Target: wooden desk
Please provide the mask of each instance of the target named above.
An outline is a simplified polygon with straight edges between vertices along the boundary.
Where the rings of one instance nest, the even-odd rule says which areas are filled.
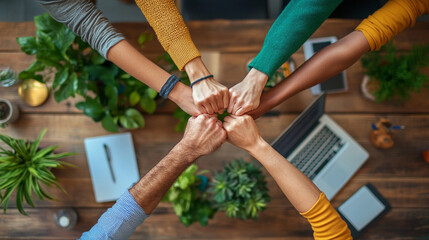
[[[347,70],[349,89],[347,93],[334,94],[327,97],[327,112],[336,121],[370,153],[370,159],[331,202],[336,207],[363,185],[370,182],[385,196],[392,206],[392,210],[363,235],[361,239],[389,239],[394,238],[421,239],[429,236],[429,164],[423,161],[421,152],[429,149],[429,93],[427,89],[418,94],[414,94],[411,100],[401,105],[378,104],[364,100],[358,88],[363,75],[359,61]],[[19,98],[16,87],[0,88],[0,96],[18,103],[23,114],[19,121],[0,132],[15,137],[34,139],[43,128],[49,127],[41,146],[56,144],[61,146],[60,151],[74,151],[80,154],[67,160],[79,167],[75,169],[54,170],[54,174],[59,177],[62,186],[68,191],[67,195],[55,190],[48,191],[59,198],[59,202],[37,201],[35,209],[27,208],[29,217],[19,215],[12,200],[7,215],[0,214],[0,239],[75,239],[94,225],[99,217],[112,203],[95,203],[83,142],[84,138],[108,134],[99,123],[95,123],[75,108],[73,99],[56,104],[52,97],[43,106],[35,108],[26,106]],[[312,232],[309,224],[300,216],[286,199],[271,177],[267,177],[272,201],[257,221],[244,221],[229,219],[219,212],[206,228],[195,224],[187,228],[181,224],[169,204],[162,203],[145,223],[137,229],[131,239],[312,239]],[[272,22],[268,21],[212,21],[208,22],[192,22],[188,24],[193,39],[202,52],[218,54],[220,64],[216,78],[229,87],[243,78],[246,73],[246,62],[256,55]],[[153,167],[182,137],[172,129],[177,121],[171,115],[174,105],[170,103],[152,115],[146,117],[146,128],[132,131],[141,176]],[[33,59],[21,52],[15,41],[15,37],[34,35],[35,29],[32,23],[0,23],[0,66],[10,66],[20,71],[29,66]],[[261,133],[268,142],[274,140],[315,97],[307,90],[290,99],[274,110],[279,114],[272,116],[264,116],[257,121]],[[368,137],[371,122],[375,122],[381,117],[387,117],[395,124],[406,125],[406,130],[395,133],[395,147],[388,150],[378,150],[371,145]],[[248,154],[227,143],[214,153],[199,160],[198,165],[203,169],[219,170],[227,162],[235,158],[252,159]],[[409,50],[412,44],[429,42],[429,23],[417,23],[415,27],[404,32],[395,38],[394,43],[400,50]],[[359,21],[349,20],[328,20],[312,37],[317,37],[334,35],[340,38],[353,30]],[[79,215],[78,224],[70,232],[56,227],[53,220],[53,213],[62,207],[74,207]],[[152,31],[147,24],[124,23],[115,25],[137,47],[137,36],[144,31]],[[145,47],[144,54],[153,59],[162,52],[160,45],[154,40]],[[292,56],[299,65],[305,60],[301,49]]]

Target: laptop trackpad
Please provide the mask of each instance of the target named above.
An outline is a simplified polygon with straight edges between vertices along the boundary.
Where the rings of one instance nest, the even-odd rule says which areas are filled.
[[[350,175],[344,170],[343,170],[339,164],[334,164],[323,174],[322,178],[326,185],[328,185],[332,190],[336,192],[337,191],[341,188],[348,179]]]

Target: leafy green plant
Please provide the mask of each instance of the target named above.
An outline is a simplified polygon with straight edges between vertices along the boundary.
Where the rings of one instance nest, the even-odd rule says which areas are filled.
[[[252,163],[248,163],[241,159],[235,159],[224,167],[223,171],[215,173],[214,181],[211,184],[209,191],[213,193],[213,198],[216,204],[215,205],[221,211],[225,211],[227,216],[232,218],[251,219],[256,219],[260,211],[264,210],[270,199],[266,185],[265,176],[260,169]]]
[[[46,13],[33,18],[37,29],[36,33],[37,37],[32,36],[16,38],[22,51],[29,55],[35,55],[36,59],[29,68],[19,74],[20,79],[33,79],[43,82],[48,82],[53,74],[52,87],[54,91],[55,101],[60,102],[77,95],[83,96],[84,100],[76,104],[77,108],[97,122],[101,122],[103,127],[108,131],[117,132],[119,126],[131,129],[144,127],[144,119],[138,108],[139,107],[151,115],[156,109],[155,99],[157,92],[123,71],[112,63],[105,60],[101,55],[62,24],[57,22]]]
[[[429,65],[429,44],[423,45],[415,45],[407,54],[398,54],[392,43],[390,43],[382,47],[379,51],[370,52],[364,55],[361,60],[365,72],[371,79],[371,81],[375,81],[378,83],[378,87],[373,94],[377,102],[387,101],[392,99],[407,100],[410,96],[410,92],[418,92],[424,86],[428,86],[429,77],[418,71],[422,68]]]
[[[182,223],[186,226],[188,226],[195,222],[199,222],[202,226],[206,226],[208,223],[208,219],[212,219],[216,211],[216,209],[212,207],[212,204],[209,200],[205,191],[208,179],[200,174],[208,172],[208,170],[197,172],[198,168],[196,164],[192,164],[180,175],[166,194],[162,201],[167,202],[172,202],[174,210]]]
[[[6,150],[0,146],[0,205],[2,205],[6,214],[9,200],[13,192],[16,191],[16,204],[17,208],[22,215],[27,215],[23,208],[24,199],[30,206],[34,207],[32,196],[32,191],[42,200],[45,198],[52,200],[57,200],[44,191],[41,184],[43,184],[49,187],[56,186],[65,193],[64,189],[58,184],[58,180],[49,169],[54,168],[61,168],[65,166],[74,166],[66,162],[58,161],[62,158],[74,155],[76,153],[69,153],[53,154],[54,150],[59,146],[51,146],[44,148],[39,148],[39,144],[47,129],[44,129],[39,136],[34,142],[29,142],[24,139],[15,139],[5,135],[0,135],[0,139],[13,150]]]

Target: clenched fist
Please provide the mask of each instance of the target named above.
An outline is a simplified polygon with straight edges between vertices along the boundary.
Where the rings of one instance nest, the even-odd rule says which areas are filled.
[[[223,127],[227,133],[228,139],[232,144],[245,150],[249,151],[257,144],[261,141],[264,141],[260,135],[256,125],[252,117],[247,115],[239,116],[235,116],[231,115],[224,118]]]
[[[188,122],[186,128],[183,138],[179,144],[186,149],[187,152],[197,158],[200,156],[206,155],[212,152],[218,148],[226,139],[226,133],[222,126],[222,122],[219,121],[216,116],[211,116],[204,114],[197,117],[191,117]]]

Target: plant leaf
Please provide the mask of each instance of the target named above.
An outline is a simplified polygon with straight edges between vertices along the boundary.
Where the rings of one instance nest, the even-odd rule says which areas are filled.
[[[45,130],[44,128],[38,137],[33,143],[31,146],[30,153],[33,157],[35,155],[39,146],[41,140],[46,133],[47,132],[47,128],[45,128]]]
[[[58,70],[54,77],[53,84],[52,88],[55,89],[59,86],[65,83],[67,80],[69,76],[69,69],[67,68],[60,68],[62,69]]]
[[[147,112],[147,113],[152,114],[155,112],[156,108],[156,102],[152,99],[150,98],[146,95],[144,95],[141,99],[140,104],[141,108]]]
[[[143,117],[140,112],[135,109],[131,108],[130,108],[126,110],[125,115],[121,116],[120,116],[119,120],[122,126],[128,129],[135,129],[140,127],[144,127],[145,122]]]
[[[102,127],[108,131],[113,132],[118,132],[119,130],[118,126],[117,125],[114,121],[113,117],[109,114],[107,114],[103,117],[102,122]]]
[[[130,106],[134,106],[139,102],[141,97],[140,96],[138,92],[137,91],[133,91],[130,95],[129,98]]]
[[[21,47],[21,50],[25,53],[29,55],[33,55],[37,53],[37,42],[35,37],[31,36],[27,37],[20,37],[16,38],[17,42]]]

